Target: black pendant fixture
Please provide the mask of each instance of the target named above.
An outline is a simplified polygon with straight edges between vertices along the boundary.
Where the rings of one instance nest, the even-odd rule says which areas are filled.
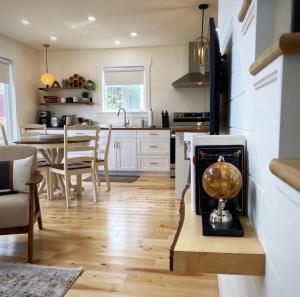
[[[200,66],[204,66],[205,64],[206,57],[208,48],[208,38],[204,36],[204,31],[203,33],[204,27],[204,18],[205,10],[210,6],[207,4],[201,4],[198,6],[199,10],[202,10],[202,19],[201,32],[201,36],[199,37],[195,40],[194,51],[194,56],[195,62],[197,62]]]

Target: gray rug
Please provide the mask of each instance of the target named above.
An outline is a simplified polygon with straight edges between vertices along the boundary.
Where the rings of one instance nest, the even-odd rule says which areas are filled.
[[[37,265],[24,264],[0,263],[0,297],[7,297],[60,297],[64,296],[71,286],[80,275],[82,271],[82,268],[75,269],[61,268]]]

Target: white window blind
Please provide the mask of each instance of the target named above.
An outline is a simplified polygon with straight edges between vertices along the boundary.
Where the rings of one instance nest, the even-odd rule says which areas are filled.
[[[104,67],[103,72],[104,70],[104,84],[107,85],[144,85],[144,80],[145,82],[144,75],[144,69],[143,65],[138,67]]]
[[[9,74],[9,64],[4,62],[4,61],[0,59],[0,83],[1,83],[9,84],[10,83]]]

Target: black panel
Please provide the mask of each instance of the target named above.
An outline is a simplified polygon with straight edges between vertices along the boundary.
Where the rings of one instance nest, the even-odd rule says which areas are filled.
[[[218,161],[218,156],[223,156],[226,162],[228,162],[232,164],[238,168],[242,174],[243,180],[243,185],[241,190],[238,195],[234,198],[229,200],[226,205],[226,209],[230,209],[230,212],[237,213],[238,215],[242,215],[246,213],[246,188],[245,169],[244,146],[238,145],[229,145],[225,146],[224,145],[220,146],[195,146],[195,157],[196,191],[196,212],[199,216],[204,211],[209,211],[213,209],[217,208],[217,200],[210,198],[204,189],[202,185],[202,177],[205,170],[208,167],[212,164]]]
[[[298,0],[293,0],[292,16],[291,29],[292,32],[300,32],[300,1]]]

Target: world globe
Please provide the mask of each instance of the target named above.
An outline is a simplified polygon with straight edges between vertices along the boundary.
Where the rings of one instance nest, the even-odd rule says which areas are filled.
[[[231,164],[232,163],[225,162],[223,157],[220,157],[218,162],[214,163],[207,168],[204,173],[202,179],[203,188],[211,198],[216,199],[231,199],[235,197],[240,191],[242,186],[242,177],[240,172],[238,168]]]

